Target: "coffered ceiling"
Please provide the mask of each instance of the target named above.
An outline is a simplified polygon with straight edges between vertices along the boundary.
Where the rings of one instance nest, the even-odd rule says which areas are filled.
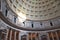
[[[12,10],[13,11],[18,15],[23,18],[30,20],[46,20],[60,16],[60,0],[7,0],[7,2],[9,5],[9,6]]]

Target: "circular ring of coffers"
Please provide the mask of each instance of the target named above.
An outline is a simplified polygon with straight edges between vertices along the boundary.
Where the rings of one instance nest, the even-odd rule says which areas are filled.
[[[38,1],[34,0],[36,1],[32,0],[6,0],[7,2],[7,3],[14,13],[15,12],[18,16],[19,14],[23,13],[21,14],[27,18],[25,19],[32,20],[46,20],[57,17],[58,16],[60,16],[60,1],[58,0],[39,0],[41,1],[37,0]],[[21,15],[19,16],[23,18]],[[21,12],[22,13],[20,13],[20,12]]]

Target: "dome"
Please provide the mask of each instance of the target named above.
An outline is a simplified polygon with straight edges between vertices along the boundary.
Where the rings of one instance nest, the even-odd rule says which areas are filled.
[[[0,0],[0,40],[60,40],[60,0]]]
[[[17,30],[27,30],[27,31],[47,31],[47,30],[59,29],[60,28],[60,0],[6,0],[6,1],[4,1],[2,0],[2,2],[0,1],[1,5],[0,5],[1,12],[0,12],[0,18],[1,18],[1,20],[4,21],[1,23],[2,26],[3,26],[2,23],[4,24],[5,23],[6,25],[10,25],[8,26],[9,28],[17,29]],[[2,4],[4,4],[2,5]],[[3,22],[4,22],[4,23]]]
[[[26,20],[33,20],[38,21],[39,19],[39,21],[43,20],[47,20],[55,18],[60,16],[60,0],[7,0],[7,2],[9,6],[12,10],[14,12],[23,19]]]

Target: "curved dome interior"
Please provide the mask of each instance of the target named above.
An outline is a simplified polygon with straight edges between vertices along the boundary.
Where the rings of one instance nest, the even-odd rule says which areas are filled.
[[[60,0],[0,0],[0,40],[60,40],[60,7],[59,9],[60,5]]]
[[[9,6],[13,11],[14,12],[22,18],[24,19],[31,20],[47,20],[52,18],[56,18],[56,17],[60,16],[60,0],[7,0],[7,2],[9,5]]]

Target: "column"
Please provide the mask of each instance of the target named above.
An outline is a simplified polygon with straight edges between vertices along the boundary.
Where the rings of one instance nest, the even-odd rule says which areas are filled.
[[[10,40],[10,35],[11,29],[9,29],[8,35],[7,38],[8,36],[7,40]]]
[[[29,34],[27,34],[27,40],[29,40]]]
[[[19,40],[19,31],[16,31],[16,40]]]
[[[16,40],[16,30],[14,34],[15,35],[14,38],[14,40]]]
[[[41,36],[39,32],[39,39],[40,40],[41,40],[41,37],[40,36]]]
[[[31,33],[28,33],[28,40],[32,39],[31,38]]]
[[[12,34],[12,28],[10,31],[10,36],[9,40],[11,40]]]
[[[59,40],[59,38],[57,32],[55,32],[56,34],[57,40]]]
[[[36,35],[35,40],[39,40],[37,38],[37,33],[35,33],[35,37]]]
[[[9,34],[9,29],[7,29],[7,31],[6,40],[8,40],[8,34],[9,36],[8,32]]]
[[[26,40],[27,40],[27,34],[26,36]]]
[[[40,40],[40,33],[38,33],[38,40]]]
[[[1,40],[1,35],[2,37],[1,30],[0,32],[0,40]]]
[[[50,40],[49,35],[49,33],[47,33],[47,39]]]
[[[52,39],[54,40],[53,33],[51,32]]]
[[[31,40],[32,40],[32,32],[31,34]]]
[[[20,31],[19,33],[19,40],[20,40]]]
[[[15,30],[12,29],[12,36],[11,40],[14,40],[14,36]]]
[[[19,37],[19,33],[21,32],[18,32],[18,40],[20,40]]]

